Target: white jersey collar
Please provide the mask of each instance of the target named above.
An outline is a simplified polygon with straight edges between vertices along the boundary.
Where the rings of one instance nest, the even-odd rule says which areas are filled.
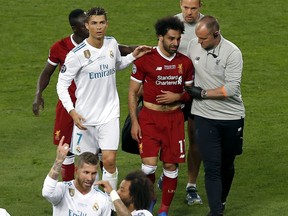
[[[161,56],[165,59],[169,61],[172,61],[176,55],[176,53],[175,53],[170,57],[168,57],[162,53],[158,45],[156,48],[156,49],[160,56]]]

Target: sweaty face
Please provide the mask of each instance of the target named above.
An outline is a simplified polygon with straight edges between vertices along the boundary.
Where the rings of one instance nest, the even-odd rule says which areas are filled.
[[[89,35],[95,39],[103,39],[106,33],[107,27],[108,29],[108,24],[107,20],[106,20],[104,15],[93,15],[89,18],[88,23],[85,24],[87,29],[89,30]]]
[[[130,192],[129,188],[131,184],[131,182],[129,181],[123,180],[120,185],[118,190],[117,191],[117,192],[125,206],[128,207],[133,203],[132,197],[130,196]]]
[[[180,6],[184,20],[188,23],[194,23],[199,19],[200,11],[201,6],[199,0],[181,0],[180,2]]]
[[[84,163],[81,167],[77,167],[76,169],[76,173],[75,184],[77,189],[82,193],[87,193],[90,191],[93,184],[95,180],[97,172],[97,165],[88,164]]]
[[[217,44],[216,40],[213,35],[214,34],[210,32],[204,27],[196,27],[196,35],[198,38],[198,43],[200,43],[202,48],[208,51],[209,50],[213,49]]]
[[[177,52],[180,42],[181,36],[181,32],[177,30],[173,30],[171,29],[163,36],[159,36],[159,42],[161,43],[160,45],[160,49],[162,48],[162,50],[161,51],[168,56],[170,56]],[[161,45],[162,43],[162,46]]]

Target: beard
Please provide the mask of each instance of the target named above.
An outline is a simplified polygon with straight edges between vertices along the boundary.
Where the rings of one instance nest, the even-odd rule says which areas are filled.
[[[163,43],[163,47],[165,51],[172,55],[173,54],[177,52],[178,48],[178,46],[170,45],[166,45],[168,44]]]
[[[133,204],[133,200],[131,196],[130,198],[122,199],[121,199],[124,204],[128,209],[130,205]]]

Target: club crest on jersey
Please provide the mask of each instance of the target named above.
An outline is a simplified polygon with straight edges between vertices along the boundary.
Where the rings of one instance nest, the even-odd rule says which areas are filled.
[[[75,190],[71,188],[69,188],[69,193],[72,198],[75,194]]]
[[[85,50],[84,53],[85,58],[89,59],[91,56],[91,54],[89,50]]]
[[[95,202],[93,206],[92,207],[92,208],[94,211],[98,211],[99,207],[100,206],[96,203]]]
[[[132,67],[132,73],[135,74],[137,72],[137,68],[135,64],[133,64]]]
[[[76,149],[77,152],[80,153],[81,153],[81,149],[79,145]]]
[[[183,66],[184,65],[180,64],[178,66],[178,73],[181,74],[183,73]]]
[[[112,50],[110,50],[110,57],[113,58],[114,58],[114,54]]]
[[[60,138],[61,130],[57,130],[55,133],[55,140],[60,140]]]
[[[65,73],[67,68],[66,67],[65,65],[62,65],[60,72],[61,73]]]

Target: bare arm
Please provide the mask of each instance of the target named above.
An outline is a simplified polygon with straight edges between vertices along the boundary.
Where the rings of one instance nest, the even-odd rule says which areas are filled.
[[[123,45],[119,45],[119,49],[121,54],[121,56],[125,56],[129,54],[135,50],[138,46],[131,46]]]
[[[69,145],[67,143],[63,144],[64,140],[65,137],[63,136],[60,141],[57,150],[57,155],[55,161],[48,174],[49,177],[55,180],[58,180],[59,175],[61,171],[61,168],[62,164],[66,157],[68,152],[69,152]]]
[[[42,93],[49,84],[51,77],[55,70],[57,66],[54,66],[47,62],[47,63],[40,75],[38,79],[35,96],[32,107],[33,112],[35,116],[39,116],[39,110],[41,106],[43,110],[44,108],[44,100],[42,96]]]
[[[205,91],[207,91],[207,95],[206,98],[215,99],[223,99],[227,97],[227,93],[226,92],[224,86],[220,87],[219,87],[215,89],[210,89]]]
[[[81,130],[87,130],[87,129],[83,124],[84,121],[85,123],[85,118],[84,118],[79,114],[74,110],[76,109],[72,109],[69,113],[69,114],[72,118],[74,122],[75,125]]]
[[[118,216],[132,216],[132,215],[129,210],[122,201],[121,199],[117,199],[113,201],[113,203],[115,207],[117,215]]]
[[[117,216],[131,216],[131,214],[129,210],[122,201],[119,196],[115,190],[113,192],[113,189],[109,182],[107,181],[101,180],[96,182],[96,185],[98,185],[102,186],[105,192],[109,194],[110,194],[111,198],[116,210]],[[112,195],[111,193],[112,191]]]
[[[129,90],[128,97],[128,103],[130,116],[132,124],[131,131],[132,138],[139,142],[139,138],[140,140],[142,138],[140,126],[139,125],[137,113],[138,101],[139,90],[141,86],[141,84],[133,80],[130,80]]]

